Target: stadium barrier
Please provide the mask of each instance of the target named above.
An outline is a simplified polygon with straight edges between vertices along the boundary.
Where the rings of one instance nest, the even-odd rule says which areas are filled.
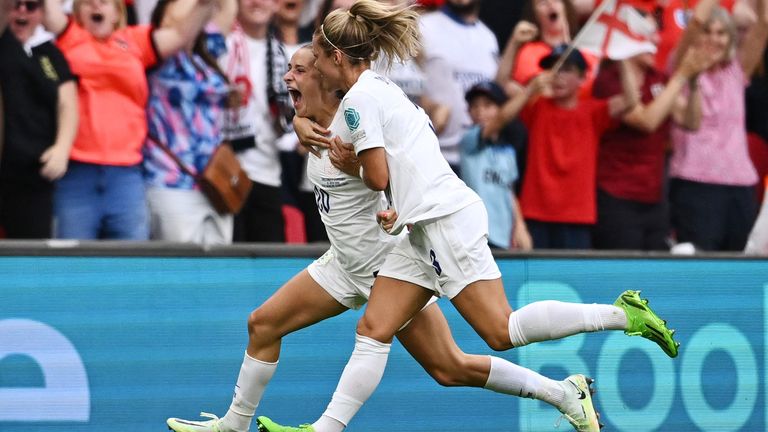
[[[213,248],[152,243],[4,242],[0,244],[0,431],[162,431],[166,416],[196,418],[200,410],[223,414],[228,407],[247,339],[246,320],[249,312],[323,251],[324,247],[259,246],[247,245]],[[669,359],[651,342],[614,332],[587,334],[496,354],[557,379],[578,371],[596,378],[596,402],[610,431],[766,431],[766,336],[768,328],[768,261],[733,255],[675,257],[664,254],[532,253],[498,255],[509,299],[515,307],[542,299],[610,303],[624,289],[642,289],[658,312],[670,322],[682,344],[679,358]],[[439,387],[396,342],[381,386],[347,429],[351,431],[553,431],[557,411],[539,402],[476,389]],[[361,312],[350,312],[285,338],[279,368],[258,410],[279,421],[296,424],[314,420],[323,410],[354,344],[354,326]],[[440,300],[459,346],[469,353],[492,353],[446,301]]]

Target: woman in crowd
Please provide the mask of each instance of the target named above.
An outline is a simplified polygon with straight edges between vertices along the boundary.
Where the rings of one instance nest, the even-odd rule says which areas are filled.
[[[125,8],[122,0],[74,0],[72,18],[65,14],[58,0],[46,1],[44,26],[57,36],[57,45],[63,52],[78,82],[80,124],[71,153],[68,172],[57,184],[54,200],[57,238],[96,239],[100,238],[143,240],[148,238],[148,216],[141,165],[143,145],[147,134],[146,106],[149,92],[144,70],[176,53],[193,41],[212,13],[213,0],[178,0],[191,3],[187,15],[173,27],[125,26]]]
[[[745,89],[750,77],[761,60],[768,37],[768,14],[764,0],[756,0],[757,21],[739,42],[735,24],[727,11],[718,7],[718,0],[701,0],[694,10],[692,18],[675,55],[678,64],[691,46],[704,50],[716,62],[689,84],[689,91],[698,91],[701,99],[699,127],[694,130],[674,126],[672,130],[673,154],[670,163],[672,218],[678,243],[692,243],[697,249],[740,251],[744,248],[757,211],[754,187],[759,180],[748,153],[745,123]]]
[[[181,50],[150,71],[148,79],[150,94],[147,110],[149,133],[144,152],[144,166],[147,184],[147,197],[150,215],[151,238],[177,242],[192,242],[202,244],[231,244],[233,229],[233,214],[219,214],[202,192],[195,179],[179,166],[176,159],[193,173],[202,173],[215,150],[222,142],[221,126],[224,119],[224,111],[230,98],[229,83],[216,60],[226,49],[224,36],[231,28],[237,8],[236,0],[219,0],[217,13],[206,30],[202,31]],[[153,28],[169,28],[175,25],[189,13],[185,8],[194,7],[192,3],[179,0],[159,0],[151,18]]]
[[[71,147],[78,127],[77,86],[63,54],[49,41],[36,46],[32,45],[33,36],[42,19],[42,0],[22,0],[13,2],[8,14],[8,26],[0,25],[0,84],[4,89],[4,120],[6,127],[3,133],[2,160],[0,167],[0,223],[7,238],[40,239],[52,237],[54,182],[66,173]]]
[[[521,21],[517,23],[502,55],[497,74],[497,82],[509,90],[510,86],[526,86],[531,79],[543,71],[539,65],[540,61],[550,53],[553,48],[570,42],[572,36],[578,29],[578,23],[576,14],[570,0],[528,0],[524,7]],[[587,76],[583,88],[583,94],[590,95],[591,85],[597,72],[598,58],[590,54],[585,54],[588,66]]]
[[[597,222],[593,231],[593,243],[596,249],[651,250],[669,250],[669,216],[666,181],[666,164],[671,123],[690,130],[697,127],[695,113],[699,99],[698,91],[681,94],[688,82],[710,65],[707,52],[692,49],[670,77],[655,68],[654,46],[649,44],[647,52],[638,54],[627,60],[628,72],[632,73],[641,101],[621,117],[622,125],[603,134],[600,142],[597,167]],[[617,63],[604,60],[594,84],[594,96],[600,99],[607,99],[622,91]],[[655,20],[649,15],[645,15],[650,28],[656,29]],[[650,39],[654,45],[659,41],[655,30]]]
[[[368,306],[357,327],[355,347],[326,412],[314,424],[298,428],[284,428],[265,418],[259,418],[262,431],[301,430],[322,432],[343,430],[375,389],[383,375],[393,336],[435,296],[446,296],[493,350],[503,350],[589,331],[622,330],[631,335],[642,335],[656,342],[671,358],[677,355],[678,345],[665,325],[632,290],[622,294],[614,305],[564,303],[555,301],[535,302],[513,313],[487,242],[487,214],[480,198],[458,179],[440,153],[439,144],[425,112],[413,104],[395,84],[370,69],[372,61],[385,54],[388,59],[409,60],[419,48],[417,14],[410,9],[390,8],[373,0],[358,0],[349,10],[333,11],[316,32],[312,43],[317,66],[327,88],[345,93],[339,110],[345,125],[338,133],[340,141],[352,143],[360,163],[356,173],[369,189],[386,192],[399,216],[387,231],[396,234],[409,229],[388,254],[374,284]],[[485,389],[540,399],[558,408],[578,431],[599,431],[599,426],[589,393],[589,380],[582,375],[572,375],[564,381],[542,380],[538,373],[489,357],[481,364]]]

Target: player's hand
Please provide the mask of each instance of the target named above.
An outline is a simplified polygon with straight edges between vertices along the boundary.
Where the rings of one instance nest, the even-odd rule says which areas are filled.
[[[398,215],[395,209],[391,208],[377,212],[376,218],[378,223],[385,232],[389,233],[392,229],[397,219]]]
[[[359,174],[360,166],[360,162],[355,154],[353,145],[349,143],[345,143],[337,136],[331,140],[329,151],[329,158],[331,162],[336,168],[349,175],[357,177]]]
[[[318,149],[329,148],[331,140],[329,139],[330,131],[324,128],[315,122],[306,118],[295,116],[293,120],[294,130],[299,140],[299,143],[309,152],[320,158],[320,153]]]

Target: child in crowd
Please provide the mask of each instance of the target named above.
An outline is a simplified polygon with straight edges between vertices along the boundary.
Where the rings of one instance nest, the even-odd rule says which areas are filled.
[[[523,182],[520,204],[535,248],[587,249],[591,247],[591,226],[596,222],[596,171],[597,149],[601,135],[607,130],[618,125],[615,120],[638,102],[634,84],[625,64],[621,64],[623,94],[604,100],[580,97],[580,88],[584,81],[588,67],[585,57],[576,49],[567,54],[560,68],[553,68],[560,57],[566,54],[567,46],[563,44],[553,49],[549,55],[541,60],[540,65],[546,71],[536,77],[525,90],[516,95],[506,108],[513,117],[519,113],[530,134],[525,176]],[[549,96],[539,96],[545,87],[550,87]]]
[[[460,156],[463,179],[483,200],[488,211],[489,227],[489,245],[493,248],[503,249],[518,248],[524,250],[532,249],[531,239],[514,195],[513,186],[518,177],[516,150],[525,145],[526,133],[522,125],[505,116],[504,105],[510,102],[501,87],[491,80],[475,84],[465,95],[473,125],[464,135],[460,143]]]

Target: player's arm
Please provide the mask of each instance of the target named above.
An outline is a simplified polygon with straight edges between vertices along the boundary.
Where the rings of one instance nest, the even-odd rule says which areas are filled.
[[[319,148],[329,148],[331,141],[329,137],[330,131],[312,120],[304,117],[294,116],[293,121],[294,130],[300,143],[305,150],[320,158]]]
[[[368,188],[375,191],[382,191],[386,189],[389,183],[388,165],[387,165],[385,149],[382,147],[376,147],[361,151],[358,155],[362,168],[359,173],[363,181]]]

